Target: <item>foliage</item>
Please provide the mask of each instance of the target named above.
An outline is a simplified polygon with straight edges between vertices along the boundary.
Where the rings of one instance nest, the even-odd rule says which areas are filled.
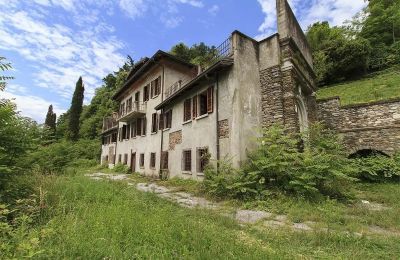
[[[332,132],[323,128],[319,125],[314,125],[311,129],[308,137],[302,137],[306,141],[304,145],[304,151],[300,151],[299,146],[300,137],[295,134],[288,133],[285,129],[279,126],[273,126],[267,129],[258,140],[259,148],[253,152],[249,154],[249,160],[238,173],[232,170],[231,166],[223,166],[220,171],[211,170],[206,173],[205,186],[206,190],[211,191],[214,195],[241,198],[264,198],[274,191],[280,191],[291,194],[299,195],[309,199],[317,199],[323,196],[342,198],[349,196],[348,191],[354,179],[349,176],[353,171],[350,163],[345,154],[338,137]]]
[[[0,56],[0,71],[6,71],[12,69],[11,63],[7,62],[6,63],[6,58]],[[6,81],[9,80],[13,79],[13,77],[8,76],[0,75],[0,91],[2,91],[4,90],[6,85]],[[0,104],[1,106],[1,102]]]
[[[77,82],[75,90],[72,98],[70,110],[69,108],[69,139],[73,141],[77,141],[79,137],[80,119],[81,114],[82,112],[82,108],[84,96],[84,87],[82,79],[82,77],[80,77]]]
[[[51,104],[48,109],[48,111],[46,115],[45,122],[43,128],[43,138],[44,144],[46,144],[51,143],[55,141],[56,129],[56,115],[53,111],[53,107]]]
[[[352,37],[350,33],[343,27],[330,27],[328,22],[317,22],[308,28],[307,34],[307,38],[310,44],[315,62],[314,67],[319,84],[330,83],[352,78],[363,74],[366,72],[368,65],[368,60],[370,53],[370,46],[368,41],[359,37]]]
[[[381,155],[376,155],[365,157],[354,158],[354,168],[357,169],[355,176],[356,177],[364,181],[371,182],[400,181],[400,153],[398,153],[392,157],[389,157]]]
[[[100,156],[100,149],[98,140],[80,140],[75,142],[62,141],[46,146],[39,147],[37,150],[29,154],[25,160],[25,166],[28,167],[28,165],[35,167],[44,174],[60,174],[65,172],[68,167],[77,166],[92,166],[97,163]]]
[[[120,173],[127,174],[131,172],[131,171],[129,166],[121,163],[119,163],[114,166],[113,171],[118,172],[116,173]]]
[[[193,63],[197,65],[199,65],[204,68],[204,67],[208,66],[211,61],[216,57],[217,53],[215,46],[208,46],[202,42],[199,44],[195,44],[190,47],[190,48],[183,43],[179,43],[175,45],[171,48],[170,53],[185,61]]]
[[[361,32],[361,36],[369,40],[374,46],[382,43],[387,46],[389,46],[394,43],[400,39],[400,0],[373,0],[368,2],[367,11],[369,15],[365,18]]]

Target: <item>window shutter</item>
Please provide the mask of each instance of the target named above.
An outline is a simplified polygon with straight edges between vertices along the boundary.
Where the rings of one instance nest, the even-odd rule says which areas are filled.
[[[212,113],[213,111],[213,87],[209,87],[207,91],[207,111],[208,113]]]
[[[194,120],[197,116],[197,96],[194,96],[193,99],[193,103],[192,101],[193,107],[193,118]]]
[[[157,95],[159,95],[161,91],[161,77],[160,75],[157,79]]]
[[[146,133],[147,121],[145,117],[144,117],[142,122],[143,124],[143,131],[142,135],[146,135]]]
[[[163,130],[164,128],[164,115],[162,112],[159,117],[160,117],[159,120],[159,130]]]

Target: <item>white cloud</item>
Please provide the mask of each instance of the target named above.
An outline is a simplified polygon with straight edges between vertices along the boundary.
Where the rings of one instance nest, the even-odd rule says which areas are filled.
[[[219,6],[218,5],[214,5],[208,9],[208,13],[209,13],[214,16],[218,13],[219,9]]]
[[[343,24],[347,20],[349,20],[366,6],[368,4],[363,0],[312,0],[308,1],[294,0],[290,0],[290,4],[300,23],[303,29],[307,29],[308,26],[318,21],[327,21],[334,26]],[[256,37],[257,39],[261,39],[272,34],[276,31],[276,0],[257,0],[261,6],[262,11],[265,16],[263,23],[258,28],[259,33]]]
[[[148,7],[148,5],[147,5],[149,1],[143,0],[120,0],[119,2],[119,6],[123,12],[125,12],[130,18],[134,19],[141,16],[147,11]]]
[[[101,78],[116,69],[126,59],[120,53],[124,45],[111,34],[114,29],[108,25],[99,22],[95,23],[91,26],[80,29],[72,29],[63,25],[57,24],[47,24],[45,18],[41,19],[33,16],[29,13],[16,8],[8,10],[0,9],[0,49],[9,50],[19,53],[24,59],[28,60],[37,67],[37,71],[33,73],[34,81],[38,87],[47,88],[49,91],[54,92],[66,99],[70,98],[73,92],[77,79],[82,75],[87,88],[85,92],[86,97],[91,98],[94,93],[94,88],[101,86]],[[101,32],[107,32],[107,38],[101,38]],[[66,6],[71,2],[63,0],[62,4]]]
[[[17,110],[20,111],[23,116],[29,117],[40,123],[43,123],[49,106],[52,103],[54,111],[57,115],[58,116],[67,110],[61,108],[58,103],[51,102],[40,97],[31,95],[20,95],[12,93],[6,90],[5,92],[2,92],[1,96],[2,98],[11,99],[17,106]],[[11,89],[11,85],[6,86]]]

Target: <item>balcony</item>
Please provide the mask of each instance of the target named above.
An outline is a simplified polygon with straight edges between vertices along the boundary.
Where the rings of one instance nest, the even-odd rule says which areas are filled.
[[[223,59],[232,57],[233,53],[232,48],[232,37],[230,37],[227,39],[221,44],[217,47],[213,47],[210,52],[210,56],[209,58],[204,60],[202,65],[200,66],[201,70],[199,71],[199,75],[203,72],[210,68],[217,63]],[[179,80],[166,89],[164,93],[165,99],[169,98],[171,96],[177,92],[188,83],[192,81],[194,79],[190,77],[186,77]]]
[[[118,114],[118,121],[125,122],[131,121],[133,119],[141,117],[145,115],[147,106],[147,103],[139,102],[133,102],[131,106],[127,106],[126,109],[127,110],[122,112],[122,113]]]
[[[108,117],[104,117],[103,120],[102,134],[103,133],[104,133],[118,128],[117,115],[117,113],[113,113],[113,115]]]

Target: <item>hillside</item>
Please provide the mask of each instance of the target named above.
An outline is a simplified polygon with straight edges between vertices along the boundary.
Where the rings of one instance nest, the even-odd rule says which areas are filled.
[[[345,105],[356,104],[389,99],[400,97],[400,66],[397,66],[390,69],[370,74],[359,80],[342,83],[329,86],[322,88],[317,91],[317,99],[327,98],[337,96],[341,97],[341,105]]]

